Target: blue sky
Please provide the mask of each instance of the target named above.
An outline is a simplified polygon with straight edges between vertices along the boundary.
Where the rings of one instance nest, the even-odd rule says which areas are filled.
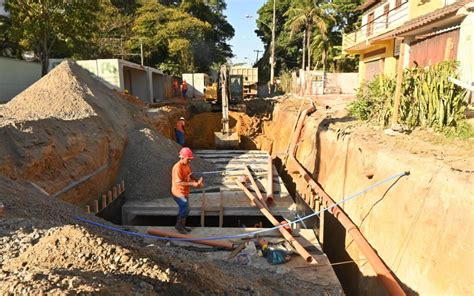
[[[245,62],[251,64],[255,62],[257,53],[253,50],[263,50],[264,48],[263,44],[254,31],[257,29],[256,24],[257,11],[267,0],[226,0],[227,8],[225,12],[228,22],[235,28],[235,37],[230,41],[235,57],[231,60],[235,63]],[[254,18],[245,18],[246,14],[251,16]],[[262,52],[260,52],[258,57],[262,57]]]

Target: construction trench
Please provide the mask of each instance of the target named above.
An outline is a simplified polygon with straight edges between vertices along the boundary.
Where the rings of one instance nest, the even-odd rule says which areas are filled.
[[[359,123],[349,117],[345,108],[350,99],[343,96],[321,97],[309,99],[287,96],[246,101],[246,112],[231,112],[230,128],[239,133],[240,144],[237,150],[216,150],[213,132],[220,130],[221,114],[207,111],[203,101],[173,102],[149,108],[133,97],[111,91],[73,63],[65,62],[13,100],[0,108],[0,201],[5,207],[0,222],[0,294],[64,293],[179,294],[231,294],[366,295],[469,294],[474,287],[469,279],[472,270],[474,234],[471,226],[473,206],[472,146],[456,143],[442,147],[419,138],[385,136],[381,131]],[[206,178],[205,188],[191,191],[189,225],[193,227],[192,237],[210,239],[211,246],[179,239],[168,242],[163,236],[173,235],[177,206],[170,197],[171,167],[176,161],[180,146],[173,141],[173,126],[180,115],[187,118],[187,143],[198,157],[191,164],[195,174]],[[256,233],[258,238],[277,243],[293,252],[290,262],[273,266],[255,253],[255,237],[240,254],[225,248],[244,247],[246,233]],[[307,216],[311,218],[279,228],[273,225],[286,221],[294,221]],[[268,208],[263,201],[270,197],[274,200]]]

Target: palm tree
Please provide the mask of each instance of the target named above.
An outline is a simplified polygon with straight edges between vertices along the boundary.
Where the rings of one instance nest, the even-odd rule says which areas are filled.
[[[296,0],[291,3],[290,9],[284,14],[289,17],[285,25],[290,31],[292,35],[303,30],[305,39],[308,59],[308,68],[311,69],[311,37],[313,29],[317,29],[318,33],[323,39],[327,39],[327,33],[328,23],[334,18],[323,8],[323,1],[319,0]],[[304,49],[303,52],[303,61],[306,54]]]

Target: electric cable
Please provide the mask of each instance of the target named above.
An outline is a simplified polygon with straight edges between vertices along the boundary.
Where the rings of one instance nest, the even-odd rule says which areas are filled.
[[[288,226],[318,215],[323,212],[336,207],[341,204],[354,199],[364,193],[389,181],[393,179],[408,175],[409,175],[409,172],[405,172],[399,173],[387,178],[368,187],[336,203],[321,210],[289,222],[272,227],[247,233],[223,236],[218,236],[195,238],[173,238],[139,233],[122,229],[112,226],[96,222],[80,217],[73,217],[77,220],[85,223],[121,233],[140,237],[168,241],[191,241],[214,240],[236,239],[253,236],[258,234],[275,230],[279,228]]]

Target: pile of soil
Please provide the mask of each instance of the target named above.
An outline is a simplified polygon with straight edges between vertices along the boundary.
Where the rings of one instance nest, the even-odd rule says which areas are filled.
[[[158,198],[162,198],[169,197],[171,193],[171,171],[172,167],[178,160],[178,155],[181,148],[177,143],[166,138],[161,134],[147,127],[134,129],[129,132],[129,143],[125,150],[120,172],[119,171],[118,180],[124,180],[127,185],[126,196],[128,201],[134,200],[149,201]],[[202,172],[215,170],[214,165],[197,157],[191,162],[192,172]]]
[[[94,97],[92,91],[87,84],[82,83],[72,71],[67,71],[66,64],[52,70],[50,75],[45,76],[13,99],[0,109],[0,118],[4,117],[0,122],[0,127],[9,124],[15,124],[28,121],[36,121],[46,119],[55,119],[67,121],[83,119],[97,115],[93,107],[83,98],[86,96]]]
[[[170,140],[175,120],[186,113],[186,106],[173,109],[165,106],[155,109],[149,109],[126,96],[109,89],[85,70],[70,61],[63,63],[0,109],[0,174],[14,179],[31,181],[51,195],[61,190],[70,184],[93,173],[106,164],[107,169],[95,175],[91,179],[60,196],[63,200],[83,205],[91,202],[118,182],[125,180],[129,196],[135,196],[139,199],[168,195],[170,184],[169,171],[181,147]],[[212,169],[211,165],[204,165],[201,160],[196,159],[196,169]],[[146,134],[141,130],[147,130]]]
[[[339,295],[341,291],[334,291],[329,287],[321,286],[317,283],[301,281],[286,274],[276,274],[250,267],[235,265],[228,261],[217,260],[211,261],[201,254],[176,247],[168,243],[124,235],[79,222],[73,218],[81,215],[87,219],[104,224],[110,224],[92,215],[86,215],[77,207],[59,200],[49,198],[25,181],[16,181],[0,176],[0,202],[5,205],[5,216],[0,219],[0,294],[89,294],[144,295],[222,294],[245,295],[253,294],[274,295],[283,295],[292,294],[296,291],[301,295]]]
[[[27,180],[33,182],[50,194],[54,194],[74,182],[105,165],[109,168],[87,182],[62,195],[62,199],[75,203],[81,203],[86,196],[90,198],[98,196],[98,191],[107,191],[113,184],[127,139],[128,130],[135,125],[134,115],[140,111],[133,105],[95,79],[86,71],[72,62],[63,62],[51,72],[14,98],[0,110],[0,174],[16,180]]]

